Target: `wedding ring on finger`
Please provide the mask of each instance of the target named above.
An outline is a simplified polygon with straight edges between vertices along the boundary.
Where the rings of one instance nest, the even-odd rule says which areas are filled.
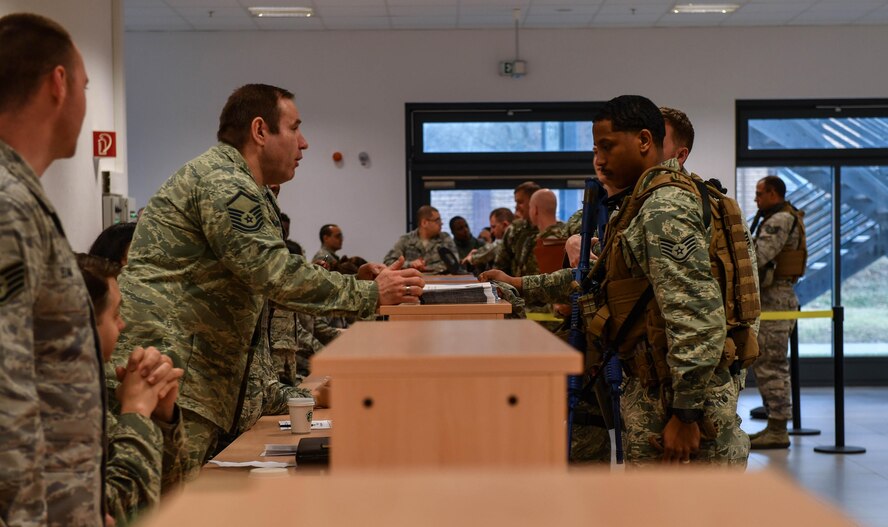
[[[410,287],[408,284],[406,287],[405,285],[404,294],[406,296],[410,296]]]
[[[682,464],[690,464],[690,459],[684,459],[680,460],[681,465]]]

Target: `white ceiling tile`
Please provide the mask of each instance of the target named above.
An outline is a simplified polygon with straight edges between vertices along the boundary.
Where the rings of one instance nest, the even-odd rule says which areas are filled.
[[[540,15],[536,16],[528,16],[521,27],[528,28],[579,28],[588,27],[591,20],[591,15],[569,15],[565,16],[547,15]]]
[[[459,15],[462,17],[499,17],[508,18],[509,21],[513,21],[513,13],[512,8],[501,6],[468,6],[464,5],[459,7]]]
[[[319,9],[326,6],[386,6],[385,0],[314,0],[313,5]],[[308,0],[290,0],[289,5],[299,5],[299,2],[305,2]]]
[[[314,7],[318,3],[311,0],[237,0],[241,6],[246,8],[251,7]]]
[[[663,3],[659,4],[639,4],[627,5],[605,4],[600,7],[598,14],[606,16],[646,16],[655,15],[660,16],[670,11],[672,5]]]
[[[170,6],[175,8],[182,7],[212,8],[235,7],[241,7],[237,0],[164,0],[165,3]]]
[[[254,19],[256,26],[263,30],[271,30],[275,31],[288,30],[302,31],[305,30],[324,30],[325,28],[322,20],[318,17],[312,17],[308,18],[258,18]]]
[[[514,8],[519,8],[526,12],[526,9],[529,4],[529,0],[460,0],[460,5],[461,9],[465,7],[483,7],[487,6],[505,8],[510,10]]]
[[[181,7],[173,9],[186,19],[197,18],[222,18],[249,19],[253,18],[247,10],[240,6],[235,7]]]
[[[457,8],[459,4],[459,0],[386,0],[386,3],[390,8],[394,6],[414,6],[418,7],[431,6],[445,6]]]
[[[419,19],[425,17],[439,17],[448,16],[457,17],[459,9],[457,5],[423,6],[398,6],[392,5],[389,1],[388,13],[394,17],[411,17]]]
[[[601,5],[577,5],[561,4],[539,5],[532,4],[527,11],[527,16],[573,16],[594,15],[598,13]]]
[[[739,14],[748,15],[752,14],[765,16],[776,15],[794,14],[796,15],[811,7],[815,2],[814,0],[800,1],[780,1],[776,2],[772,0],[768,2],[749,2],[744,4],[733,13],[735,15]]]
[[[333,6],[326,5],[317,7],[316,14],[322,18],[331,17],[384,17],[389,15],[385,6]]]
[[[460,15],[458,23],[458,28],[514,28],[514,23],[510,13],[509,17],[480,15],[466,16]]]
[[[445,16],[407,17],[395,16],[391,17],[391,27],[397,29],[453,29],[457,28],[457,15]]]
[[[164,6],[164,2],[161,0],[124,0],[123,4],[125,10],[127,9],[139,7],[155,7]]]
[[[323,21],[326,28],[332,30],[341,30],[374,29],[389,29],[391,25],[388,17],[324,17]]]

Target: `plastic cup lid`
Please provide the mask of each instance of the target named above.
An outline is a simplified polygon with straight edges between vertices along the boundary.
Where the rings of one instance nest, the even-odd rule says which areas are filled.
[[[310,405],[314,406],[315,402],[313,398],[309,397],[304,398],[288,398],[288,405],[299,406],[305,406]]]

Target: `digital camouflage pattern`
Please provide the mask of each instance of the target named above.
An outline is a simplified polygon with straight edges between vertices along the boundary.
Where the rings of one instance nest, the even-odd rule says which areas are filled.
[[[230,145],[218,144],[180,169],[151,197],[137,226],[128,257],[128,263],[119,279],[122,298],[121,315],[127,322],[112,360],[119,365],[133,345],[154,346],[172,357],[176,366],[186,369],[180,388],[179,403],[183,410],[192,462],[212,448],[214,440],[204,434],[205,422],[189,426],[189,420],[196,414],[215,425],[217,434],[235,427],[237,404],[246,375],[248,354],[263,304],[267,298],[286,308],[316,314],[354,314],[365,317],[375,312],[378,296],[377,284],[322,270],[288,251],[282,238],[274,199],[270,192],[256,184],[242,155]]]
[[[453,238],[454,243],[458,251],[457,257],[461,262],[473,249],[479,249],[485,246],[484,242],[475,237],[470,235],[468,239],[462,242]]]
[[[750,445],[749,437],[740,428],[740,420],[736,412],[740,386],[740,376],[732,377],[727,370],[714,372],[707,385],[703,422],[699,452],[691,456],[691,463],[714,464],[740,468],[746,468]],[[652,441],[662,446],[662,432],[669,419],[658,392],[644,388],[636,377],[624,377],[621,411],[625,425],[624,444],[626,459],[634,467],[659,465],[662,452],[652,445]]]
[[[480,266],[494,262],[502,249],[502,240],[498,239],[477,249],[475,253],[472,255],[471,262],[473,265]]]
[[[787,354],[789,337],[796,322],[795,320],[761,321],[758,337],[760,356],[752,366],[758,387],[768,409],[770,419],[787,420],[792,419],[792,408],[789,365]],[[800,242],[800,228],[792,229],[795,218],[791,213],[782,211],[767,215],[755,231],[755,246],[760,278],[762,311],[797,311],[799,303],[791,280],[773,279],[773,264],[778,254],[785,248],[796,249]]]
[[[296,357],[296,370],[299,375],[306,377],[311,373],[310,359],[327,345],[340,334],[340,330],[330,325],[326,317],[315,317],[307,314],[296,313],[296,342],[297,346]]]
[[[273,306],[270,333],[271,347],[271,359],[274,370],[281,381],[294,386],[303,380],[297,373],[297,339],[296,313],[288,310]]]
[[[106,466],[106,490],[108,510],[118,526],[127,525],[141,513],[146,512],[158,504],[162,493],[168,491],[184,478],[184,465],[187,455],[181,413],[176,409],[173,424],[146,418],[136,413],[119,414],[114,410],[107,413],[106,418],[108,425],[108,458]]]
[[[339,261],[339,257],[334,253],[336,252],[330,251],[327,247],[323,246],[313,255],[311,262],[321,261],[330,262],[330,263]]]
[[[301,376],[296,378],[299,382],[295,385],[289,385],[281,382],[273,365],[269,347],[268,331],[270,319],[268,309],[265,309],[260,319],[260,341],[253,354],[253,360],[250,367],[247,388],[245,394],[244,401],[235,436],[244,432],[253,426],[264,415],[279,415],[288,413],[288,399],[299,397],[312,397],[310,390],[297,386],[302,380]]]
[[[384,263],[389,266],[402,256],[405,258],[404,267],[408,268],[410,262],[421,257],[425,263],[425,272],[438,273],[447,271],[447,267],[441,258],[438,251],[439,247],[444,247],[448,249],[458,258],[458,250],[452,238],[448,233],[442,232],[428,240],[423,240],[420,236],[417,229],[401,236],[394,246],[385,256]]]
[[[510,276],[524,276],[530,274],[537,274],[535,262],[533,255],[533,250],[537,234],[539,233],[538,229],[525,219],[517,219],[508,227],[503,235],[502,247],[499,252],[494,263],[494,268],[502,270]],[[533,258],[533,263],[528,265],[528,258]]]
[[[726,319],[719,284],[711,273],[708,250],[710,233],[704,223],[700,198],[692,193],[674,186],[665,186],[653,191],[623,232],[608,233],[608,243],[620,243],[624,262],[633,276],[647,278],[652,286],[655,298],[666,324],[668,352],[666,358],[672,381],[671,389],[655,395],[638,386],[637,379],[628,378],[621,402],[626,433],[625,440],[628,462],[640,465],[660,458],[659,453],[650,447],[646,436],[661,434],[665,421],[666,408],[701,410],[720,428],[708,455],[700,455],[695,461],[722,464],[735,464],[734,457],[739,456],[745,461],[749,449],[748,438],[739,428],[739,419],[736,415],[736,395],[730,396],[727,384],[736,384],[727,372],[715,372],[721,358],[726,336]],[[636,193],[642,193],[657,172],[652,170],[638,185]],[[664,162],[668,168],[680,169],[676,159]]]
[[[99,526],[103,524],[104,397],[100,353],[95,340],[88,293],[70,247],[37,175],[11,147],[0,141],[0,337],[4,347],[0,363],[0,503],[0,524],[20,526],[57,525]]]

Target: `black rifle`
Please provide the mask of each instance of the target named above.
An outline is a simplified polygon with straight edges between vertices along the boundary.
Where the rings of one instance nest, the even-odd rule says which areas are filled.
[[[585,332],[581,325],[581,319],[580,308],[578,300],[581,296],[592,292],[592,283],[586,280],[590,270],[590,252],[592,239],[597,233],[599,198],[598,193],[601,186],[592,178],[586,178],[585,183],[581,229],[580,259],[577,267],[574,271],[574,279],[577,284],[581,284],[580,290],[571,294],[571,322],[568,343],[576,349],[585,355],[586,349],[586,339]],[[569,460],[572,437],[572,428],[575,410],[579,403],[583,389],[583,375],[568,376],[568,413],[567,446]]]

